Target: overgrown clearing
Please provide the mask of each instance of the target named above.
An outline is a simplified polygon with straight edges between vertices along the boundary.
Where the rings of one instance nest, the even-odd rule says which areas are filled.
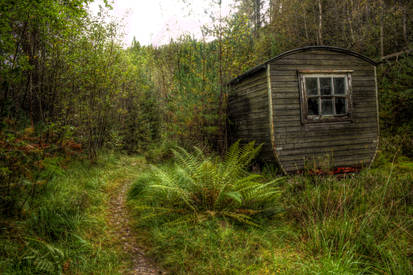
[[[261,176],[244,171],[242,167],[249,162],[239,163],[240,156],[221,162],[219,158],[206,156],[198,152],[194,154],[189,153],[177,163],[161,164],[159,168],[150,168],[143,157],[105,154],[92,166],[84,161],[75,162],[41,189],[42,195],[28,203],[19,219],[2,219],[0,237],[0,269],[3,274],[125,274],[134,267],[133,262],[144,250],[146,257],[171,273],[184,274],[311,274],[410,274],[413,270],[411,259],[413,180],[412,163],[406,161],[363,170],[360,174],[338,178],[330,176],[289,176],[281,179],[265,168]],[[121,187],[130,184],[129,203],[133,228],[132,235],[141,251],[133,254],[123,246],[128,245],[111,222],[111,196],[117,196]],[[274,195],[267,196],[261,192],[253,191],[259,182],[268,182],[265,192],[275,191]],[[213,195],[222,190],[221,202],[212,204]],[[181,197],[173,187],[187,190]],[[250,148],[243,153],[246,158],[253,156]],[[216,185],[207,184],[215,173]],[[205,177],[205,183],[193,180]],[[168,182],[167,178],[174,177],[174,182]],[[237,178],[230,171],[242,175]],[[186,202],[197,208],[195,212]]]
[[[122,274],[131,267],[132,258],[124,252],[124,241],[118,238],[117,229],[110,222],[111,208],[110,199],[120,187],[138,176],[143,163],[141,157],[129,157],[110,154],[104,154],[96,164],[91,164],[87,161],[76,161],[58,175],[46,185],[39,187],[40,195],[26,203],[21,215],[17,218],[1,219],[0,224],[0,270],[2,274]]]
[[[206,16],[212,16],[212,24],[203,27],[204,40],[184,35],[162,46],[140,45],[136,39],[129,45],[122,45],[121,21],[107,16],[110,0],[95,17],[88,13],[87,6],[92,0],[0,0],[0,274],[124,274],[135,269],[136,257],[124,245],[130,243],[143,251],[159,267],[176,274],[310,274],[412,274],[413,204],[412,192],[413,158],[413,16],[413,1],[317,0],[267,0],[237,0],[232,13],[225,17],[212,14],[210,10],[221,8],[221,1],[205,1]],[[309,175],[280,177],[275,167],[267,164],[260,173],[249,164],[257,153],[253,146],[229,148],[231,120],[227,117],[228,81],[265,60],[288,50],[309,45],[320,45],[346,48],[383,62],[377,66],[377,84],[380,115],[380,149],[373,167],[343,178]],[[120,227],[114,226],[113,201],[124,201],[123,191],[130,185],[128,204],[130,214],[122,205]],[[291,94],[280,96],[289,114]],[[126,228],[132,233],[127,236],[116,234]],[[171,149],[180,153],[175,159]],[[362,83],[362,89],[373,86]],[[293,84],[285,76],[287,86]],[[371,117],[367,111],[361,116]]]
[[[198,152],[193,155],[178,154],[177,165],[160,168],[152,168],[152,172],[140,177],[133,185],[130,194],[130,203],[136,214],[137,229],[146,233],[142,241],[146,242],[151,256],[172,273],[183,274],[313,274],[410,274],[413,270],[411,259],[413,179],[411,162],[363,170],[360,174],[348,175],[343,178],[330,176],[291,176],[271,182],[274,176],[266,172],[261,180],[261,188],[265,188],[265,192],[255,192],[256,181],[251,181],[256,175],[241,171],[245,165],[242,160],[238,162],[215,162],[209,158],[200,158]],[[243,175],[239,178],[227,172],[235,170]],[[210,180],[209,185],[203,185],[203,178]],[[224,180],[227,175],[233,178]]]

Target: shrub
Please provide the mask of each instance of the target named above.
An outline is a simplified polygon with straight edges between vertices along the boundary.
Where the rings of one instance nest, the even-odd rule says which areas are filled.
[[[177,146],[175,142],[170,140],[164,140],[159,142],[149,145],[147,149],[144,154],[145,157],[149,162],[154,163],[158,163],[169,160],[173,157],[172,150],[173,148]]]
[[[150,220],[157,222],[198,222],[214,217],[233,220],[238,222],[257,225],[253,217],[264,216],[271,216],[279,211],[278,202],[280,194],[277,184],[284,179],[280,178],[264,183],[262,176],[249,173],[245,170],[260,150],[260,146],[254,148],[254,142],[241,147],[238,142],[231,146],[223,161],[218,157],[208,157],[200,149],[196,148],[194,153],[188,153],[185,149],[178,147],[174,152],[176,163],[172,166],[162,168],[153,166],[151,172],[140,177],[133,185],[129,193],[129,199],[133,200],[133,206],[141,215],[141,223]]]
[[[400,153],[409,157],[413,157],[413,91],[412,87],[413,83],[413,57],[407,56],[398,61],[380,66],[378,80],[380,89],[379,93],[380,105],[380,120],[382,136],[387,137],[392,144],[400,151]]]
[[[18,127],[16,121],[9,119],[5,119],[0,125],[0,215],[7,216],[17,216],[22,214],[21,211],[26,207],[29,202],[34,200],[43,193],[49,183],[53,178],[63,174],[62,166],[74,157],[78,158],[82,152],[81,145],[75,142],[72,138],[66,127],[57,126],[52,123],[49,125],[39,125],[27,127]]]

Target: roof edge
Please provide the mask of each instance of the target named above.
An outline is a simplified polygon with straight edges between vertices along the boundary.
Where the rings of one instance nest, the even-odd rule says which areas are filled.
[[[256,66],[242,74],[229,81],[227,85],[232,85],[237,83],[249,76],[254,74],[260,71],[265,68],[268,63],[292,54],[306,51],[311,50],[326,50],[334,52],[344,53],[345,54],[354,56],[363,60],[375,66],[376,66],[380,63],[375,62],[375,61],[368,57],[353,51],[346,49],[337,47],[327,46],[307,46],[305,47],[298,48],[284,52],[268,60],[261,64]]]

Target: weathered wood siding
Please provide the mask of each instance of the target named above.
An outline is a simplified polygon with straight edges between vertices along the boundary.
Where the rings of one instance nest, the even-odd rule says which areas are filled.
[[[274,160],[273,150],[272,152],[270,137],[268,99],[267,79],[265,70],[262,70],[232,86],[229,95],[228,110],[230,125],[230,138],[232,143],[241,138],[241,143],[246,143],[255,140],[257,145],[262,143],[263,145],[260,156],[261,159]]]
[[[310,50],[303,52],[295,53],[270,62],[275,140],[278,158],[283,169],[287,172],[302,169],[320,159],[326,160],[328,155],[331,159],[331,166],[365,165],[369,164],[375,153],[378,140],[378,128],[375,75],[375,66],[357,57],[341,53],[324,50]],[[352,122],[335,122],[301,124],[301,116],[299,83],[297,70],[355,70],[352,74]],[[269,134],[264,128],[268,125],[266,120],[264,124],[257,120],[247,120],[257,124],[248,129],[254,129],[254,136]],[[260,87],[259,97],[255,99],[254,103],[264,110],[266,102],[265,88],[263,83]],[[265,115],[263,110],[261,119],[265,120]],[[261,113],[255,109],[250,108],[256,113]],[[250,117],[254,114],[243,114]],[[247,79],[250,83],[253,79]],[[257,130],[262,128],[261,133]]]

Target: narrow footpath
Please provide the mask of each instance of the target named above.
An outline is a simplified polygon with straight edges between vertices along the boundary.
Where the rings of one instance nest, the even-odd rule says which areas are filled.
[[[136,243],[136,233],[131,227],[129,218],[128,209],[126,205],[126,201],[127,191],[131,181],[122,181],[116,191],[112,193],[112,195],[109,206],[109,223],[113,237],[116,241],[116,245],[120,247],[123,251],[129,266],[124,274],[137,275],[167,274],[164,272],[155,266],[151,260],[145,256],[142,248]]]

